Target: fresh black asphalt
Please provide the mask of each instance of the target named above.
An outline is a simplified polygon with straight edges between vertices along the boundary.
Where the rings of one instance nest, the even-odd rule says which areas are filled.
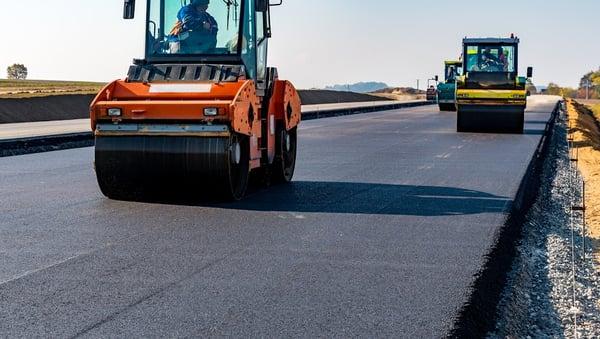
[[[499,229],[504,225],[509,209],[557,100],[538,97],[530,106],[525,135],[456,134],[454,113],[440,113],[432,106],[309,121],[302,124],[295,182],[254,192],[240,203],[197,206],[109,201],[100,194],[94,178],[92,148],[0,158],[0,337],[196,337],[200,336],[273,337],[440,337],[448,334],[460,309],[469,298],[471,286]]]

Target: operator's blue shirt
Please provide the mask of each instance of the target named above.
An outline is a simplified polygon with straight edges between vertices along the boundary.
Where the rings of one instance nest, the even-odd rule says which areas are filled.
[[[183,24],[183,31],[196,30],[200,29],[205,30],[204,25],[205,22],[211,25],[210,29],[206,30],[206,33],[212,35],[216,35],[218,31],[218,24],[216,20],[209,13],[205,12],[200,12],[196,10],[195,6],[190,4],[181,8],[177,16],[178,20]]]

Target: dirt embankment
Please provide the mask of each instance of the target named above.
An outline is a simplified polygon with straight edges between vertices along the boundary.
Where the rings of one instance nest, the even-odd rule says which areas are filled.
[[[56,95],[52,96],[27,98],[20,98],[0,99],[0,123],[13,123],[60,120],[65,120],[85,118],[89,116],[89,106],[95,95]]]
[[[20,98],[0,98],[0,123],[12,123],[46,121],[80,119],[89,117],[89,106],[95,95],[76,94],[78,95],[57,95],[40,97]],[[365,94],[349,92],[342,92],[322,90],[300,90],[299,94],[304,105],[354,102],[364,102],[390,100],[386,98]]]
[[[579,149],[578,158],[579,156],[578,166],[586,182],[586,205],[587,209],[586,214],[590,237],[593,239],[598,261],[600,264],[600,109],[596,113],[587,106],[582,105],[575,101],[569,100],[567,104],[569,116],[569,123],[574,141],[574,146]]]
[[[409,100],[425,100],[426,95],[425,91],[407,87],[398,87],[396,88],[389,88],[373,92],[371,94],[392,100],[406,101]]]
[[[355,102],[361,102],[384,101],[391,100],[377,96],[352,92],[348,92],[325,90],[298,90],[303,105],[324,104]]]

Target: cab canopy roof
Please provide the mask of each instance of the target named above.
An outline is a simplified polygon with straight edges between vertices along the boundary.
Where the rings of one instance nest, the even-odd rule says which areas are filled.
[[[516,38],[467,38],[463,39],[463,44],[473,45],[488,44],[517,44],[520,42],[519,38],[515,37]]]
[[[462,65],[462,62],[460,61],[452,60],[449,60],[445,61],[445,64],[448,65]]]

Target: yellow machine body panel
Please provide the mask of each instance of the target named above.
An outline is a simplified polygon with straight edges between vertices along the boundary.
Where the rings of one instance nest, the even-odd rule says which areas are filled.
[[[462,89],[457,89],[457,104],[499,105],[505,104],[510,105],[526,105],[526,100],[527,96],[525,90],[484,90]]]

